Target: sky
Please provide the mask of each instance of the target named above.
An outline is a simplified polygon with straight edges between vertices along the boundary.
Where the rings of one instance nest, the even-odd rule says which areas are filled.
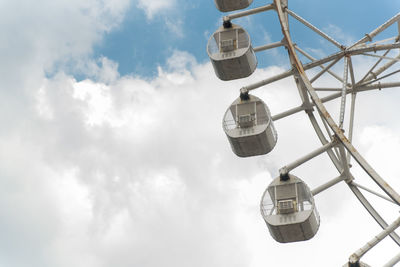
[[[238,266],[342,266],[350,255],[381,231],[344,183],[340,184],[314,197],[321,220],[319,231],[312,240],[290,244],[279,244],[271,237],[259,211],[261,195],[283,166],[319,147],[319,143],[305,115],[301,113],[275,122],[278,135],[277,147],[267,155],[240,159],[232,153],[222,128],[222,115],[236,98],[242,86],[279,74],[290,67],[286,51],[280,48],[257,54],[258,68],[249,78],[225,82],[216,77],[206,52],[207,39],[221,24],[222,13],[217,10],[212,0],[185,1],[181,0],[37,0],[0,0],[0,210],[0,267],[79,267]],[[393,188],[400,192],[398,153],[400,149],[399,94],[397,88],[358,94],[354,143],[356,147]],[[400,12],[400,2],[391,0],[343,1],[289,0],[289,8],[347,46]],[[275,11],[234,20],[248,31],[254,46],[280,41],[282,36]],[[263,99],[274,115],[300,104],[294,81],[289,78],[256,90],[254,94]],[[326,155],[322,155],[292,171],[313,188],[338,175]],[[336,49],[291,19],[291,32],[295,42],[318,58],[334,53]],[[378,267],[387,262],[400,251],[389,238],[365,256],[365,262]],[[397,206],[366,194],[390,224],[399,216]],[[358,182],[379,191],[355,162],[352,171]],[[356,58],[356,70],[366,71],[373,58]],[[339,111],[337,101],[326,106],[336,119]],[[322,77],[319,86],[330,86],[332,81],[329,77]],[[252,7],[269,4],[269,1],[254,0]],[[387,36],[397,35],[397,27],[391,27]]]

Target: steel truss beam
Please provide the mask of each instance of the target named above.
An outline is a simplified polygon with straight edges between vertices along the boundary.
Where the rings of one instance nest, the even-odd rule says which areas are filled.
[[[302,68],[303,72],[310,69],[332,61],[345,56],[359,55],[366,52],[387,50],[390,49],[400,48],[400,43],[393,44],[376,45],[365,47],[359,48],[355,48],[348,50],[339,52],[319,60],[306,64]],[[284,78],[292,76],[294,74],[295,68],[267,79],[262,80],[253,84],[246,86],[241,89],[243,91],[250,91],[261,87],[271,83],[275,82]],[[382,72],[398,61],[394,60],[393,62],[389,62],[387,66],[385,64],[385,68],[379,72]]]

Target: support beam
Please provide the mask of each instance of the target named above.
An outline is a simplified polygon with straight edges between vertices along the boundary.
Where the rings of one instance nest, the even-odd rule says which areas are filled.
[[[326,68],[323,64],[319,65],[324,71],[326,71],[339,81],[342,82],[344,81],[338,76],[338,75],[331,71],[330,70],[331,67],[342,58],[339,58],[335,60],[327,67]],[[301,53],[302,54],[309,59],[314,62],[317,61],[316,59],[300,48],[296,45],[295,44],[295,49]],[[310,80],[312,84],[313,81]]]
[[[343,81],[343,85],[341,95],[341,102],[339,120],[339,128],[342,129],[343,127],[344,118],[346,103],[347,88],[348,74],[348,57],[344,57],[344,68]]]
[[[361,55],[372,57],[374,57],[382,59],[390,60],[400,62],[400,58],[395,58],[384,56],[377,55],[373,54],[363,53]]]
[[[329,71],[341,58],[337,58],[337,59],[333,61],[326,67],[325,68],[322,64],[321,66],[323,69],[323,70],[314,76],[310,81],[312,83],[322,76],[325,72]],[[328,73],[332,74],[331,72]]]
[[[311,191],[312,195],[314,196],[318,194],[323,191],[324,191],[337,184],[345,179],[345,176],[343,175],[341,175],[331,180],[324,184],[319,186]]]
[[[353,136],[354,125],[355,111],[356,98],[357,94],[353,91],[351,94],[351,100],[350,115],[349,128],[348,132],[348,136],[349,142],[352,142]],[[347,161],[349,165],[351,160],[351,155],[348,151],[347,156]]]
[[[341,144],[338,145],[339,149],[339,153],[342,166],[343,169],[342,174],[344,175],[345,179],[347,182],[351,181],[352,177],[352,176],[350,173],[349,165],[348,165],[346,157],[346,153],[343,145]]]
[[[223,18],[224,21],[228,21],[242,17],[251,15],[274,9],[274,5],[272,4],[268,4],[270,5],[267,5],[251,9],[239,12],[225,16]]]
[[[392,203],[398,205],[397,203],[396,203],[391,199],[370,189],[369,189],[366,187],[354,182],[353,180],[352,184],[374,195],[379,197]]]
[[[350,142],[352,142],[353,136],[354,121],[355,113],[356,96],[357,94],[355,90],[354,89],[356,85],[356,81],[354,71],[353,65],[351,56],[350,58],[349,56],[349,64],[351,83],[352,92],[351,95],[351,99],[350,116],[349,121],[348,138]],[[350,164],[351,159],[351,155],[348,151],[347,154],[347,163]]]
[[[347,93],[359,92],[366,91],[374,90],[378,89],[378,90],[390,88],[400,87],[400,82],[393,82],[389,83],[380,83],[365,85],[358,85],[354,87],[354,90],[347,90]],[[341,88],[316,88],[318,87],[314,88],[315,91],[341,91]],[[329,96],[332,100],[333,99],[337,98],[338,94],[339,93],[336,93]],[[322,101],[325,98],[321,98]],[[340,97],[340,92],[339,95]]]
[[[289,164],[283,167],[279,170],[281,178],[283,176],[286,176],[290,171],[304,163],[321,154],[325,152],[333,147],[337,144],[336,140],[334,140],[331,142],[326,144],[321,147],[302,157],[292,163]]]
[[[361,39],[352,45],[349,49],[357,46],[357,45],[365,43],[369,41],[372,41],[373,38],[383,31],[396,22],[398,22],[400,18],[400,12],[393,17],[377,28],[368,34],[367,34]]]
[[[400,262],[400,253],[398,254],[387,263],[382,267],[392,267],[396,264]]]
[[[386,222],[373,207],[357,187],[351,182],[347,184],[352,191],[369,213],[382,228],[385,229],[388,225]],[[395,243],[399,246],[400,246],[400,237],[398,236],[396,232],[391,232],[390,236]]]
[[[400,38],[400,19],[397,24],[398,24],[398,36],[397,39],[398,37],[397,42]]]
[[[263,51],[274,48],[282,46],[284,46],[284,43],[282,42],[277,42],[273,43],[257,47],[253,48],[254,52],[258,52]]]
[[[365,245],[350,256],[349,260],[349,264],[351,265],[359,262],[360,258],[364,255],[371,249],[384,239],[387,236],[400,226],[400,217],[387,227],[380,233],[371,240]]]
[[[358,82],[358,84],[362,84],[361,83],[370,81],[374,79],[379,75],[392,66],[398,62],[395,60],[391,60],[393,61],[388,62],[383,66],[380,68],[375,72],[373,72],[373,71],[378,64],[383,60],[381,59],[380,59],[366,75],[365,77]],[[396,59],[400,59],[400,54],[394,58]],[[386,56],[389,52],[390,50],[389,50],[383,55]]]
[[[339,43],[331,37],[325,33],[320,30],[309,22],[292,11],[288,9],[286,9],[286,12],[294,18],[312,30],[322,37],[324,38],[333,44],[337,47],[343,50],[344,50],[344,46]]]
[[[400,72],[400,68],[399,70],[394,71],[383,76],[378,78],[377,77],[373,80],[368,82],[366,82],[358,86],[363,86],[368,85],[372,83],[376,82],[391,76],[395,74]]]
[[[398,36],[394,36],[394,37],[389,38],[377,41],[370,44],[371,45],[379,44],[384,43],[391,41],[393,41],[397,42],[398,40]]]
[[[351,50],[342,51],[329,56],[319,60],[304,65],[303,71],[308,70],[321,65],[337,59],[342,57],[346,55],[356,55],[361,54],[365,52],[378,51],[391,49],[400,48],[400,43],[394,43],[396,44],[381,45],[377,45],[359,48],[355,48]],[[285,72],[269,78],[265,79],[253,84],[243,87],[242,90],[246,91],[250,91],[285,78],[290,76],[295,73],[294,69]],[[398,61],[393,61],[392,65],[397,62]],[[385,68],[391,67],[389,65]]]
[[[383,89],[390,88],[400,87],[400,82],[397,82],[393,83],[384,83],[374,84],[366,86],[358,87],[355,88],[355,91],[351,90],[346,90],[346,94],[357,92],[367,91],[374,90],[379,90]],[[339,93],[335,93],[322,98],[321,97],[321,102],[324,103],[338,98],[341,97],[341,90],[343,89],[337,88],[314,88],[315,91],[336,91]],[[306,109],[301,105],[301,106],[296,107],[281,113],[272,116],[272,120],[275,121],[297,113]],[[312,104],[313,108],[315,105],[313,102]]]

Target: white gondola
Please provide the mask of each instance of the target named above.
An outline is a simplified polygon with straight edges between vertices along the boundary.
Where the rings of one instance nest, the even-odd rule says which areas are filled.
[[[235,154],[241,157],[245,157],[266,154],[270,152],[275,147],[277,140],[277,134],[273,124],[269,110],[265,103],[259,98],[252,95],[246,94],[244,98],[243,95],[235,100],[227,110],[223,119],[223,127],[230,143],[232,149]]]
[[[307,185],[300,179],[294,175],[288,174],[287,179],[283,180],[279,177],[272,182],[265,191],[262,197],[261,204],[261,212],[272,236],[277,241],[283,243],[302,241],[310,239],[315,235],[319,228],[319,215],[316,209],[313,197]]]
[[[210,59],[213,65],[216,75],[222,80],[230,80],[242,78],[250,76],[255,70],[257,66],[257,60],[251,44],[249,35],[244,29],[237,25],[228,22],[217,30],[208,41],[207,50]]]
[[[227,12],[242,9],[246,8],[254,1],[252,0],[214,0],[216,7],[222,12]]]

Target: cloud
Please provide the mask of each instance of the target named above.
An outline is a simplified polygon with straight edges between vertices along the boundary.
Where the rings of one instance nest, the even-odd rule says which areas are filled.
[[[148,18],[151,19],[153,18],[155,14],[161,11],[166,11],[164,10],[169,9],[175,5],[176,1],[177,0],[152,0],[148,1],[144,0],[138,0],[138,7],[143,9],[145,11]]]
[[[338,41],[340,43],[346,45],[350,45],[354,43],[356,41],[353,36],[350,35],[346,33],[339,27],[335,25],[331,24],[329,24],[329,25],[323,28],[323,31],[327,33],[328,35],[332,36],[333,39]]]
[[[343,264],[348,256],[380,230],[343,185],[315,197],[322,220],[320,231],[313,240],[299,244],[282,245],[273,241],[259,213],[259,198],[280,167],[294,160],[320,145],[304,115],[298,115],[275,122],[279,137],[276,149],[270,155],[244,159],[234,156],[222,129],[221,117],[244,85],[284,71],[277,67],[257,70],[251,78],[224,83],[217,79],[209,63],[201,64],[188,52],[175,50],[165,66],[160,66],[157,77],[146,79],[134,76],[119,76],[116,63],[105,57],[91,60],[90,55],[94,44],[121,21],[128,3],[124,1],[59,2],[56,6],[52,2],[42,1],[36,6],[26,3],[26,9],[18,9],[17,4],[9,2],[1,10],[1,28],[4,32],[1,53],[0,103],[2,107],[0,139],[0,266],[106,266],[265,266],[283,264],[317,266],[328,258],[333,265]],[[267,102],[274,115],[300,103],[292,79],[286,79],[253,92]],[[313,188],[336,175],[323,156],[294,171]],[[371,112],[359,118],[362,123],[374,115],[369,106],[376,102],[373,97],[359,108]],[[160,10],[164,2],[141,2],[153,15]],[[384,130],[364,133],[365,146],[383,154],[368,137]],[[87,79],[77,81],[71,74],[70,67],[83,72]],[[395,110],[397,97],[392,97],[391,107]],[[288,250],[292,257],[282,256]],[[396,140],[394,131],[389,137]]]
[[[178,264],[184,262],[196,266],[208,264],[224,264],[226,258],[212,256],[219,250],[224,254],[236,254],[231,259],[233,265],[243,265],[246,252],[235,252],[240,245],[240,235],[236,241],[226,232],[221,234],[220,229],[236,229],[230,211],[236,206],[228,201],[225,183],[218,182],[220,173],[225,171],[220,165],[220,151],[229,152],[226,141],[222,142],[208,137],[220,135],[220,118],[199,112],[202,103],[208,103],[210,91],[201,90],[211,73],[209,66],[195,66],[202,82],[196,83],[192,74],[185,72],[161,72],[159,77],[150,83],[139,79],[125,77],[110,85],[85,81],[78,82],[66,75],[59,75],[51,79],[46,79],[38,92],[42,100],[36,106],[45,104],[51,116],[33,115],[35,119],[29,126],[32,132],[25,142],[37,144],[42,148],[38,152],[43,157],[42,168],[49,168],[55,173],[66,173],[67,179],[59,175],[53,177],[62,188],[61,197],[51,201],[62,207],[67,206],[58,219],[63,222],[54,247],[61,259],[67,258],[78,238],[77,233],[86,232],[79,247],[94,246],[84,257],[86,264],[96,266],[92,260],[102,256],[105,266],[115,265],[124,266],[138,265],[153,266],[166,262]],[[82,205],[88,214],[79,211],[78,205],[69,202],[70,197]],[[105,97],[113,103],[100,106],[104,109],[96,110],[97,104],[103,103]],[[208,120],[209,125],[199,129],[197,125],[202,120]],[[77,218],[84,221],[77,230],[77,224],[68,222]],[[57,244],[65,242],[70,245],[63,251]],[[132,250],[141,251],[141,255],[129,256]],[[91,116],[94,112],[103,119],[94,120]],[[112,125],[114,115],[120,120],[116,125]],[[71,233],[72,237],[64,236],[62,232]],[[155,251],[160,257],[150,257]],[[70,212],[78,212],[69,219]],[[178,258],[180,254],[193,256]],[[210,170],[208,164],[213,164],[214,168]],[[218,240],[213,239],[216,234],[220,236]],[[59,261],[56,266],[64,266]]]
[[[125,10],[130,3],[126,0],[106,1],[95,0],[87,1],[57,1],[56,5],[53,1],[42,0],[34,4],[29,1],[7,1],[3,3],[0,13],[0,29],[3,33],[0,38],[1,47],[0,54],[2,60],[9,63],[0,65],[2,80],[10,85],[21,82],[18,77],[31,74],[32,77],[39,76],[41,72],[54,73],[60,65],[74,66],[78,62],[86,59],[91,52],[94,44],[100,42],[104,33],[109,31],[122,21]]]
[[[167,18],[165,19],[165,23],[167,27],[171,32],[177,36],[177,37],[182,38],[184,37],[183,28],[183,21],[175,18],[176,19],[172,20]]]
[[[260,69],[246,81],[221,82],[214,75],[211,64],[200,64],[187,52],[175,51],[166,68],[160,67],[158,76],[149,81],[136,77],[115,75],[115,65],[107,59],[102,59],[103,64],[94,69],[93,76],[99,79],[78,81],[71,76],[61,73],[49,78],[42,77],[40,87],[29,87],[35,97],[31,102],[33,109],[20,116],[20,124],[12,126],[7,135],[3,135],[1,168],[4,177],[0,186],[18,195],[2,194],[2,208],[3,228],[8,234],[0,245],[14,244],[5,252],[22,251],[26,261],[19,261],[12,253],[2,256],[2,262],[8,266],[26,266],[33,262],[41,266],[152,266],[167,265],[202,266],[209,265],[258,266],[267,264],[282,265],[280,256],[283,250],[290,250],[293,257],[285,259],[285,264],[295,264],[302,257],[312,266],[332,255],[330,250],[318,250],[318,254],[309,253],[319,247],[326,247],[327,239],[340,257],[331,260],[336,264],[342,264],[351,253],[371,237],[365,237],[365,231],[376,233],[378,229],[373,222],[362,227],[347,219],[355,217],[370,220],[344,186],[316,197],[322,221],[321,229],[315,238],[298,246],[277,244],[271,237],[259,213],[259,198],[281,166],[320,146],[304,116],[297,116],[276,122],[279,138],[277,148],[270,155],[246,159],[237,158],[231,151],[221,126],[221,118],[226,108],[238,95],[238,89],[243,85],[280,72],[279,68]],[[297,92],[292,81],[287,79],[253,93],[266,101],[274,114],[298,104]],[[335,176],[335,172],[323,157],[295,170],[295,174],[302,177],[312,188]],[[27,241],[22,249],[22,241],[17,233],[21,228]],[[12,214],[10,208],[16,206],[25,216]],[[353,238],[344,246],[342,240],[351,234]],[[294,138],[292,128],[303,142]],[[114,77],[105,80],[99,77]]]
[[[153,1],[137,0],[137,8],[142,9],[145,13],[149,23],[156,21],[160,21],[160,18],[166,30],[173,34],[170,36],[172,39],[172,35],[176,38],[182,39],[185,35],[185,26],[183,20],[184,15],[182,11],[187,3],[181,4],[178,5],[178,0],[151,0]],[[158,16],[158,20],[154,18]]]

